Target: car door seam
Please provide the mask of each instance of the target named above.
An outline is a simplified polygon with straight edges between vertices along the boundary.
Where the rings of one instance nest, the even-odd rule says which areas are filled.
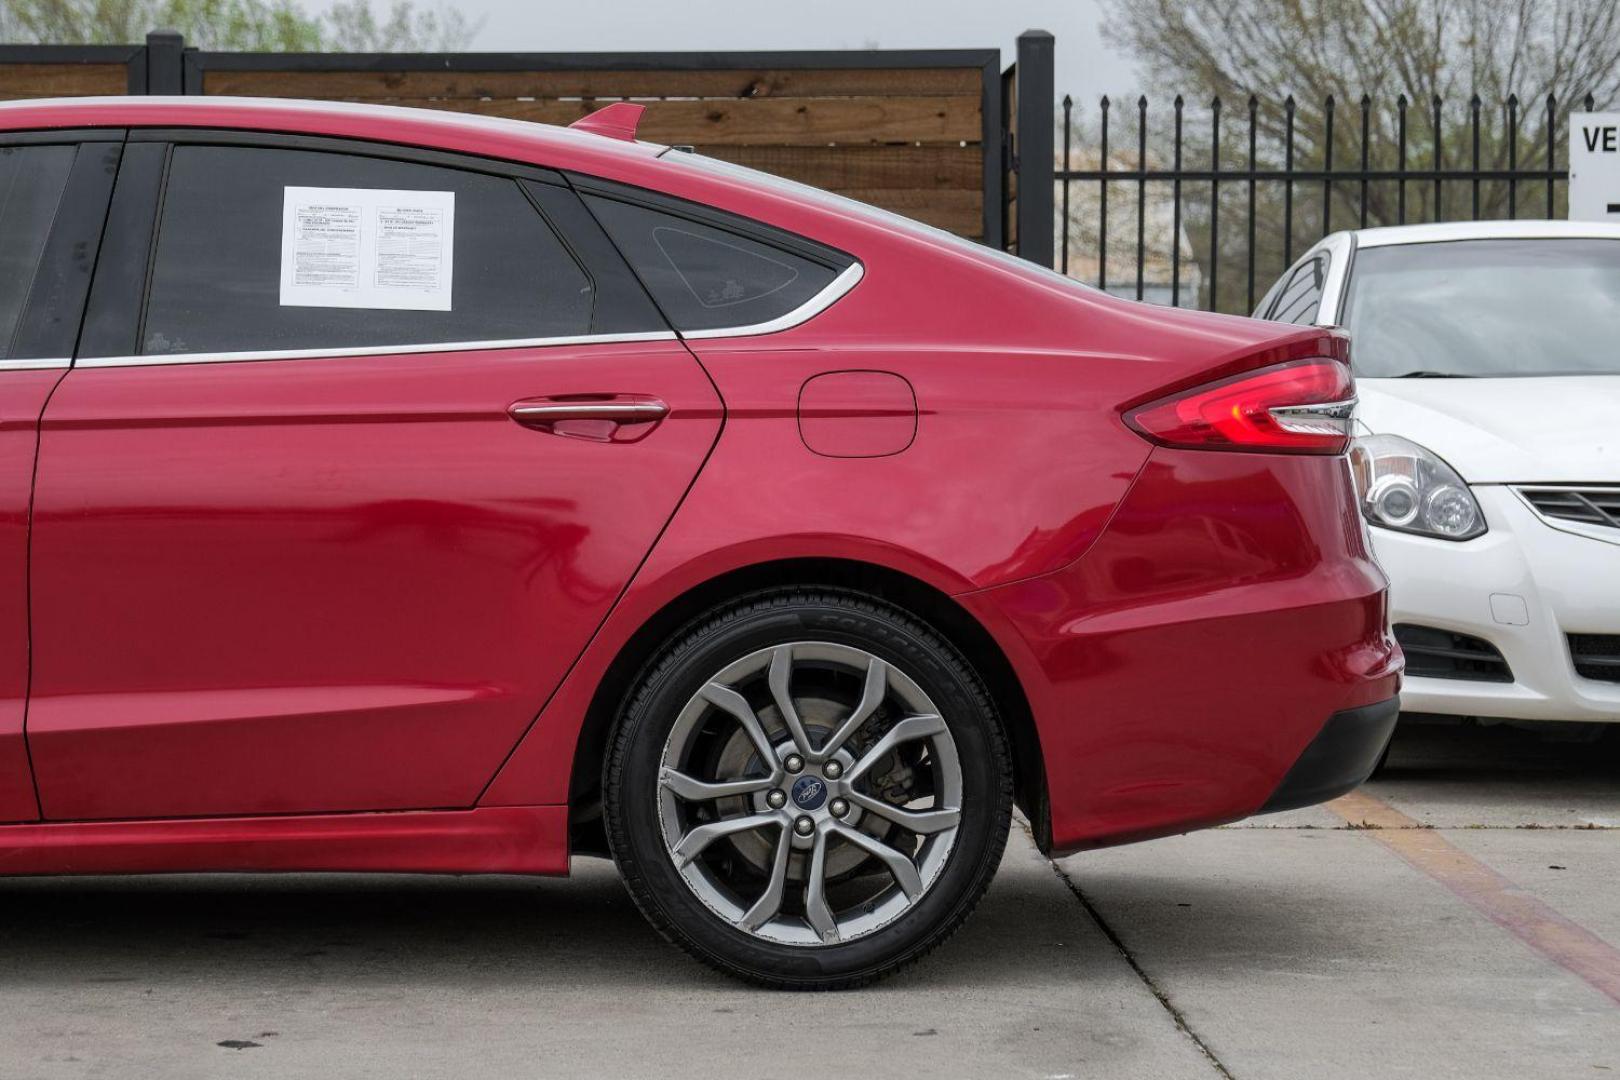
[[[532,733],[539,720],[568,683],[583,658],[590,653],[604,629],[610,622],[677,517],[715,452],[727,426],[728,412],[725,400],[713,378],[696,354],[682,341],[682,346],[713,389],[719,406],[719,422],[711,442],[666,519],[585,642],[564,670],[519,736],[480,790],[472,805],[476,807],[482,805],[483,800]]]

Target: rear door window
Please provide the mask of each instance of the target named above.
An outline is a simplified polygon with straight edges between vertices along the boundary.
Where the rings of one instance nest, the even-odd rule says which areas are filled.
[[[46,243],[55,221],[77,149],[70,145],[0,147],[0,359],[20,358],[14,350]]]
[[[170,157],[139,344],[142,354],[279,351],[495,342],[584,335],[591,331],[594,291],[592,280],[513,178],[423,163],[319,150],[178,144]]]
[[[745,330],[788,316],[820,295],[854,261],[841,253],[756,223],[705,212],[703,221],[663,206],[587,191],[585,200],[677,331]]]

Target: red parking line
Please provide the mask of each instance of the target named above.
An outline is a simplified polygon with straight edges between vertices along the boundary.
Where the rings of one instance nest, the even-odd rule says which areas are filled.
[[[1522,891],[1516,884],[1463,852],[1434,829],[1429,829],[1375,797],[1359,791],[1329,803],[1327,807],[1350,824],[1370,826],[1367,835],[1452,892],[1470,906],[1556,964],[1574,974],[1620,1005],[1620,950],[1541,901]]]

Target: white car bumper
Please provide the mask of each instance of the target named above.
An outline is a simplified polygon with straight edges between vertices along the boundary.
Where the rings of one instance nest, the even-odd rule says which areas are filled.
[[[1391,582],[1391,623],[1435,628],[1481,639],[1497,649],[1511,673],[1511,681],[1407,676],[1401,693],[1402,711],[1510,719],[1620,722],[1620,669],[1608,668],[1614,680],[1584,677],[1576,671],[1567,634],[1620,635],[1620,529],[1611,542],[1558,529],[1536,514],[1510,486],[1481,484],[1472,488],[1487,519],[1488,533],[1474,540],[1458,543],[1372,528],[1374,549]]]

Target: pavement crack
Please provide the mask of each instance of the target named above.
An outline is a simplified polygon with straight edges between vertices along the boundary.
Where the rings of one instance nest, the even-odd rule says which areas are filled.
[[[1171,1000],[1168,994],[1144,968],[1120,936],[1104,919],[1101,913],[1087,897],[1069,874],[1054,860],[1048,860],[1054,872],[1074,896],[1084,911],[1170,1017],[1179,1031],[1189,1039],[1218,1075],[1226,1080],[1235,1080],[1231,1072],[1205,1041],[1192,1027],[1183,1013]]]

